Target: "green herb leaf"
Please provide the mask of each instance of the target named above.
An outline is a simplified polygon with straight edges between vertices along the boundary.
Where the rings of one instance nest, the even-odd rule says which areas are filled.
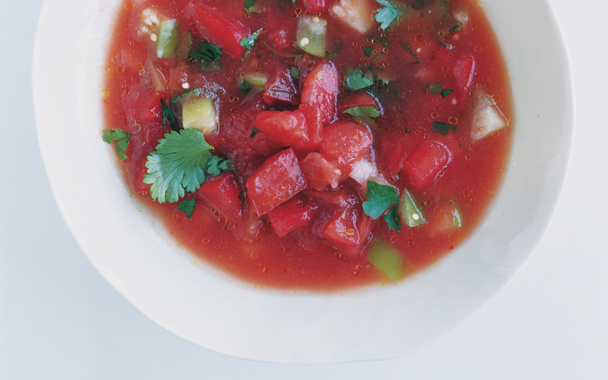
[[[193,90],[189,90],[179,95],[172,99],[172,104],[176,104],[182,100],[183,98],[188,97],[191,95],[200,95],[201,92],[200,89],[191,89]]]
[[[163,117],[163,127],[165,124],[165,122],[168,122],[170,126],[173,131],[179,131],[183,129],[178,120],[174,112],[171,108],[166,105],[163,99],[161,99],[161,105]]]
[[[427,86],[424,90],[425,92],[427,91],[434,95],[440,94],[442,89],[441,87],[441,83],[438,81]]]
[[[207,163],[207,174],[214,175],[220,175],[221,173],[233,171],[234,169],[232,163],[228,159],[213,155]]]
[[[245,9],[247,12],[251,12],[251,8],[255,3],[256,0],[246,0],[245,3]]]
[[[252,131],[249,138],[252,138],[259,133],[259,129],[258,131],[254,126],[252,129]]]
[[[116,142],[115,150],[116,152],[122,160],[125,160],[127,157],[125,153],[127,149],[129,140],[132,136],[132,134],[127,133],[123,130],[119,128],[111,130],[103,130],[103,134],[102,139],[107,143]]]
[[[380,116],[381,114],[380,110],[376,107],[370,106],[356,106],[343,111],[343,113],[346,113],[352,116],[365,116],[373,118]]]
[[[190,51],[190,56],[194,62],[200,61],[217,62],[221,57],[221,49],[217,46],[205,41],[202,41],[198,48],[195,48]]]
[[[293,78],[297,80],[301,79],[300,78],[300,73],[299,69],[293,66],[291,66],[290,69],[290,73]]]
[[[433,126],[432,128],[434,133],[440,132],[439,133],[444,136],[448,134],[450,130],[456,132],[457,129],[456,126],[436,121],[433,122]]]
[[[364,46],[363,51],[364,51],[364,55],[370,58],[374,51],[374,48],[369,46]]]
[[[381,24],[380,29],[385,30],[391,26],[399,19],[404,17],[409,12],[409,8],[405,4],[401,4],[396,1],[380,0],[376,0],[376,2],[384,6],[384,8],[380,8],[376,10],[375,20]]]
[[[256,40],[259,35],[263,29],[260,29],[251,34],[249,38],[243,37],[240,42],[240,45],[248,50],[252,50],[256,42]]]
[[[161,203],[167,202],[172,203],[177,201],[188,192],[195,192],[205,180],[208,162],[212,156],[210,150],[214,148],[206,142],[203,133],[197,129],[184,129],[179,132],[173,131],[169,134],[165,134],[165,138],[160,140],[155,150],[148,155],[146,164],[147,170],[143,182],[151,185],[151,197]]]
[[[449,94],[453,92],[453,90],[447,89],[442,89],[441,94],[444,99],[448,94]]]
[[[346,75],[344,80],[344,84],[347,89],[355,91],[361,89],[366,88],[374,84],[373,78],[369,79],[369,75],[364,76],[360,70],[350,69],[346,71]]]
[[[374,181],[368,180],[365,197],[369,199],[361,204],[366,215],[370,216],[375,220],[377,219],[390,207],[394,205],[398,205],[399,199],[398,193],[393,186],[380,184]]]
[[[177,208],[177,210],[181,212],[186,213],[187,218],[189,219],[192,217],[195,207],[197,203],[197,199],[196,198],[192,198],[190,199],[183,199],[180,203],[180,204]]]
[[[402,227],[399,216],[399,210],[398,205],[395,205],[386,213],[384,219],[387,223],[389,229],[399,231]]]

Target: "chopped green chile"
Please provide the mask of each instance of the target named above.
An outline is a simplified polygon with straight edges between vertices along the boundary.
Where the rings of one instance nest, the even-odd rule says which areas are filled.
[[[157,44],[157,58],[174,58],[178,40],[178,23],[176,19],[161,22]]]
[[[419,206],[416,201],[408,190],[404,188],[401,198],[399,215],[402,223],[410,227],[415,227],[427,223],[426,217]]]
[[[302,50],[312,55],[320,57],[325,57],[326,53],[326,35],[327,21],[315,16],[314,17],[308,16],[299,17],[296,45]]]
[[[375,238],[367,255],[367,259],[380,271],[393,281],[397,281],[404,276],[404,257],[400,251],[385,240],[380,237]]]

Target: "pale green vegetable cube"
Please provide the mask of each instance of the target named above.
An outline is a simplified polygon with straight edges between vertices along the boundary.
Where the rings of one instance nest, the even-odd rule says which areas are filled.
[[[218,125],[217,120],[217,114],[213,100],[212,98],[197,97],[182,104],[182,120],[184,128],[196,128],[202,131],[205,136],[208,136],[212,134],[216,131]]]

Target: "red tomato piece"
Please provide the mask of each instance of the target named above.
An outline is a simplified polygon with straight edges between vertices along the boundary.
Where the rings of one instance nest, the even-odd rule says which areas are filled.
[[[382,136],[379,143],[375,144],[379,149],[377,150],[378,154],[378,164],[389,177],[393,177],[400,172],[403,167],[405,160],[407,156],[405,144],[402,137],[391,134]]]
[[[473,82],[476,68],[476,62],[472,56],[461,56],[457,61],[454,67],[454,76],[456,80],[458,87],[457,89],[458,93],[458,100],[462,109],[465,105],[465,101],[472,87]]]
[[[316,147],[320,144],[323,134],[323,123],[321,111],[319,108],[316,108],[309,105],[300,105],[299,110],[306,116],[308,134],[310,137],[312,145]]]
[[[275,29],[271,30],[268,34],[268,41],[271,47],[278,50],[286,50],[290,48],[294,43],[296,38],[296,27],[297,23],[289,22],[283,22]]]
[[[264,111],[259,113],[252,122],[253,126],[265,134],[269,141],[280,146],[291,146],[297,149],[305,149],[314,147],[314,145],[308,131],[306,118],[302,112],[297,111]]]
[[[316,205],[309,203],[305,203],[300,199],[295,197],[290,200],[282,204],[268,212],[268,218],[277,235],[281,237],[285,236],[286,234],[303,226],[309,223],[318,207]]]
[[[330,162],[320,154],[312,151],[305,159],[300,162],[300,166],[307,179],[309,186],[319,191],[324,190],[329,184],[333,188],[337,187],[342,176],[342,172],[340,170],[334,163]]]
[[[266,85],[266,89],[264,95],[264,101],[270,106],[278,103],[285,104],[298,105],[299,101],[299,95],[298,90],[291,75],[290,68],[285,65],[280,65],[269,77]]]
[[[372,218],[364,214],[359,204],[357,206],[344,209],[344,210],[328,222],[322,232],[322,236],[341,251],[339,252],[345,256],[355,258],[361,255],[363,249],[371,240],[372,236],[371,232],[374,222]]]
[[[372,140],[370,132],[364,127],[353,122],[343,121],[339,121],[324,128],[323,133],[323,139],[320,146],[321,152],[325,158],[336,164],[344,176],[348,177],[352,170],[353,164],[364,156],[369,152]]]
[[[320,109],[323,123],[326,124],[334,120],[336,116],[336,101],[339,89],[339,80],[337,71],[335,65],[331,62],[323,62],[319,64],[303,78],[302,87],[302,104],[306,104]]]
[[[139,122],[145,123],[162,120],[162,108],[160,102],[163,94],[147,91],[140,95],[137,101],[136,118]]]
[[[218,176],[212,178],[208,178],[200,188],[193,193],[193,197],[205,202],[212,208],[218,211],[229,220],[237,224],[243,224],[242,197],[242,190],[234,173],[223,173]]]
[[[378,103],[374,96],[369,93],[365,91],[358,91],[338,101],[338,113],[342,113],[347,110],[354,107],[363,106],[369,106],[379,108]]]
[[[303,7],[305,11],[314,12],[318,12],[327,10],[329,8],[330,2],[329,0],[303,0]]]
[[[404,163],[403,171],[406,173],[415,189],[421,189],[429,185],[434,182],[437,176],[450,162],[452,157],[452,153],[444,144],[434,141],[427,141],[420,146]]]
[[[239,58],[244,54],[245,48],[240,45],[242,39],[250,37],[250,30],[238,21],[228,17],[208,6],[195,6],[195,16],[197,28],[201,36],[218,46],[234,57]]]
[[[306,179],[300,168],[297,158],[292,148],[282,151],[269,158],[256,169],[250,178],[246,181],[247,195],[250,203],[255,212],[260,216],[267,213],[282,203],[290,199],[307,187]]]

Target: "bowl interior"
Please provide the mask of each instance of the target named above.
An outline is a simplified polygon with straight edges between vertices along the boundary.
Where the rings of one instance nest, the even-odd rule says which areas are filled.
[[[178,247],[155,220],[130,197],[109,147],[101,139],[101,81],[110,29],[120,0],[46,0],[38,27],[33,65],[34,95],[39,143],[57,204],[67,224],[86,255],[107,281],[139,310],[161,326],[187,340],[207,348],[238,357],[275,362],[314,363],[393,358],[424,347],[459,324],[504,286],[530,254],[542,236],[551,218],[564,182],[573,130],[573,104],[568,61],[561,35],[550,6],[543,0],[481,0],[494,28],[506,59],[514,96],[515,128],[512,156],[503,186],[483,224],[469,240],[437,265],[399,285],[370,287],[338,293],[323,294],[255,289],[202,264],[194,264],[191,256]],[[66,112],[66,99],[72,99],[73,110]]]

